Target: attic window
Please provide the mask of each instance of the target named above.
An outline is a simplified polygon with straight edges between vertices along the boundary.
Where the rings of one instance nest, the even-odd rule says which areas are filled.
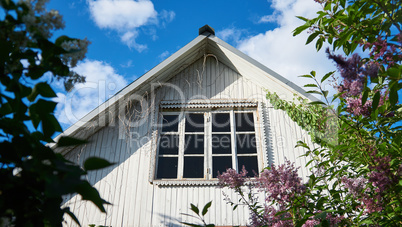
[[[212,180],[217,178],[219,172],[221,173],[230,168],[241,170],[244,165],[248,173],[252,178],[262,168],[258,157],[260,152],[258,131],[256,125],[258,122],[257,112],[255,108],[243,108],[201,109],[199,108],[195,110],[187,109],[171,110],[162,111],[160,116],[161,130],[157,147],[155,171],[154,180],[176,180],[180,181]]]

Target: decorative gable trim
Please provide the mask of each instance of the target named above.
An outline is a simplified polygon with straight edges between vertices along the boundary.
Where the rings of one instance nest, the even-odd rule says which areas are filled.
[[[186,109],[207,108],[256,108],[258,105],[257,101],[251,100],[215,100],[202,99],[198,100],[191,100],[187,102],[184,103],[177,100],[172,101],[166,100],[168,101],[161,101],[160,106],[161,109]]]

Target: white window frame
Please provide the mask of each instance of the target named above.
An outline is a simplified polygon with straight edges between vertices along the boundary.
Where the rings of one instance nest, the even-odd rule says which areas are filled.
[[[196,184],[194,185],[205,184],[215,184],[218,182],[218,178],[213,178],[212,167],[212,157],[221,156],[227,156],[229,155],[212,154],[212,113],[230,113],[231,129],[230,133],[231,136],[231,146],[232,168],[240,171],[242,168],[237,166],[237,157],[242,156],[257,156],[258,173],[264,168],[262,136],[261,124],[260,119],[259,112],[256,106],[250,107],[225,107],[212,110],[209,108],[200,108],[198,105],[198,108],[184,108],[160,109],[159,111],[158,124],[159,122],[157,141],[155,145],[156,149],[152,174],[152,181],[154,184],[167,185]],[[184,142],[186,133],[189,134],[199,134],[197,133],[185,132],[185,113],[204,113],[204,154],[202,155],[204,158],[204,178],[183,178],[184,168]],[[162,134],[170,134],[161,132],[162,115],[168,115],[170,114],[179,115],[178,131],[179,139],[179,148],[178,155],[172,155],[178,157],[177,178],[166,178],[158,179],[157,177],[159,156],[159,140]],[[251,134],[251,132],[235,132],[236,128],[234,114],[239,112],[252,112],[254,120],[254,130],[256,141],[256,154],[237,154],[236,143],[236,134]],[[220,133],[214,132],[214,134],[222,134]],[[201,155],[192,155],[196,157]],[[229,133],[221,133],[224,134],[229,134]]]

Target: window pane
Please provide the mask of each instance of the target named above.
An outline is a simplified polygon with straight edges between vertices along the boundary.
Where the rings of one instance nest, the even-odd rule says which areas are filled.
[[[256,172],[258,175],[258,165],[257,156],[238,156],[238,163],[239,173],[242,169],[244,165],[245,167],[245,168],[248,172],[247,176],[251,176],[252,177],[257,176],[253,173]]]
[[[236,137],[237,137],[236,142],[237,154],[250,154],[257,153],[256,145],[256,141],[255,134],[237,134]]]
[[[184,157],[184,170],[183,177],[186,178],[203,178],[204,176],[204,158],[202,157]]]
[[[230,114],[228,113],[215,113],[213,114],[212,115],[212,131],[215,132],[230,132]]]
[[[163,135],[160,137],[159,148],[159,153],[160,155],[167,154],[178,154],[179,140],[179,135]]]
[[[215,154],[231,154],[231,135],[229,134],[213,134],[212,137],[212,153]]]
[[[165,132],[177,132],[178,130],[178,119],[179,115],[163,115],[162,122],[162,131]]]
[[[185,146],[184,153],[187,154],[204,154],[204,135],[197,135],[191,134],[193,135],[186,135],[185,138]]]
[[[177,178],[177,169],[178,159],[175,157],[159,157],[158,164],[157,177],[158,179],[165,178]]]
[[[186,114],[186,118],[185,129],[186,132],[204,132],[204,114],[200,113],[194,114],[196,113],[192,113],[190,114]]]
[[[212,171],[213,178],[217,178],[218,174],[218,172],[222,174],[224,172],[229,168],[232,168],[232,157],[230,156],[219,156],[217,157],[213,157],[212,164],[213,166]]]
[[[236,131],[255,131],[254,126],[254,122],[253,113],[235,113],[236,123]]]

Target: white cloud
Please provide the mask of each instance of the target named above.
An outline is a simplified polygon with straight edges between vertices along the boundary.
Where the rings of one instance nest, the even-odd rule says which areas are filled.
[[[91,14],[97,25],[102,28],[110,28],[119,30],[128,28],[130,29],[139,27],[144,25],[157,16],[157,12],[155,11],[153,3],[150,1],[117,0],[102,0],[98,1],[90,0],[88,1],[89,5]]]
[[[233,41],[233,42],[238,44],[241,40],[241,38],[247,31],[243,29],[239,29],[232,27],[231,28],[227,28],[216,33],[216,36],[228,42]]]
[[[79,74],[86,77],[86,82],[81,84],[76,84],[74,89],[67,94],[61,93],[57,93],[58,97],[57,99],[58,105],[56,111],[56,115],[58,119],[65,127],[75,123],[91,111],[97,107],[127,85],[128,83],[124,78],[124,77],[116,73],[112,66],[104,62],[93,60],[86,60],[83,62],[78,64],[73,70]],[[57,83],[54,85],[61,87],[63,84]]]
[[[161,19],[162,19],[168,23],[172,21],[173,21],[173,20],[175,17],[175,12],[173,11],[162,10],[160,14]]]
[[[162,26],[170,22],[175,18],[175,12],[163,10],[160,14],[155,10],[154,5],[150,0],[97,0],[99,1],[91,0],[87,0],[92,18],[95,22],[97,26],[101,28],[114,30],[118,32],[122,42],[140,52],[147,48],[146,45],[138,44],[135,40],[138,35],[138,28],[151,25],[158,25],[161,20]]]
[[[275,29],[239,40],[237,48],[299,86],[312,82],[307,79],[298,77],[299,75],[308,74],[313,70],[317,71],[317,75],[323,76],[326,73],[335,69],[332,62],[328,60],[324,51],[324,47],[317,53],[313,42],[306,46],[305,44],[309,34],[303,33],[293,38],[292,32],[295,28],[304,23],[295,16],[303,16],[309,18],[314,17],[320,6],[311,0],[273,0],[271,7],[274,9],[275,21],[279,26]],[[274,21],[274,17],[268,20]]]
[[[275,11],[274,13],[270,15],[266,15],[260,18],[261,19],[257,22],[260,23],[264,23],[277,22],[278,20],[278,11]]]
[[[138,32],[135,30],[131,31],[129,31],[124,33],[121,37],[121,41],[127,45],[127,46],[131,48],[135,48],[138,52],[141,52],[147,48],[147,46],[142,44],[138,44],[135,39],[138,35]]]
[[[168,52],[170,51],[165,51],[159,55],[158,58],[162,61],[166,59],[166,57],[168,57],[170,53]]]
[[[133,63],[133,61],[132,60],[128,60],[125,64],[121,64],[119,65],[123,68],[130,68],[134,66]]]

